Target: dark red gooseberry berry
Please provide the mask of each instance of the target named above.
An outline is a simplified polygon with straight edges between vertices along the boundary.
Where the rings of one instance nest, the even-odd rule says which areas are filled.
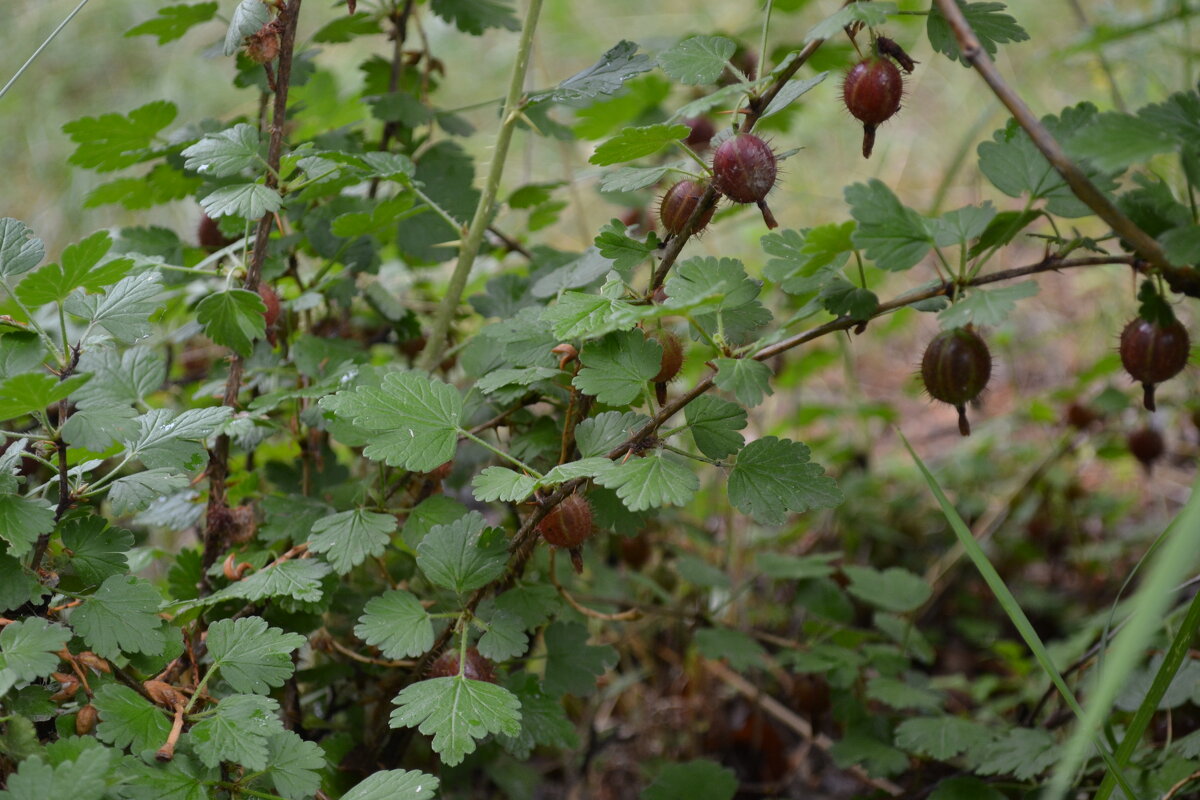
[[[683,120],[683,124],[687,125],[690,131],[683,143],[697,152],[702,152],[708,148],[712,139],[717,132],[716,127],[712,121],[705,117],[696,117]]]
[[[399,350],[411,359],[415,360],[426,347],[428,340],[423,333],[418,336],[400,341],[397,346]],[[448,371],[456,365],[457,361],[457,354],[453,353],[445,357],[439,366],[441,370]],[[340,332],[331,335],[343,335]]]
[[[659,217],[667,233],[678,235],[682,232],[688,220],[695,211],[707,188],[707,185],[688,179],[676,183],[665,192],[660,202]],[[716,206],[707,211],[699,220],[693,232],[698,232],[706,227],[711,220]]]
[[[1147,410],[1155,411],[1154,385],[1169,379],[1179,373],[1186,366],[1189,356],[1190,340],[1186,329],[1177,319],[1166,325],[1152,323],[1138,317],[1127,324],[1121,335],[1119,351],[1123,366],[1133,379],[1142,383],[1144,388],[1144,405]]]
[[[664,383],[670,381],[678,374],[683,362],[683,348],[680,339],[674,334],[666,330],[661,330],[653,333],[650,337],[659,343],[663,351],[659,371],[651,380],[655,383]]]
[[[469,647],[466,652],[466,661],[463,674],[466,679],[496,683],[496,677],[492,663],[481,655],[475,647]],[[459,651],[455,649],[446,651],[431,665],[429,674],[430,678],[451,677],[459,675]]]
[[[581,547],[593,534],[592,511],[590,505],[582,495],[572,494],[551,510],[538,524],[537,529],[544,539],[553,546],[568,549],[576,573],[582,573],[583,567]]]
[[[1165,453],[1165,442],[1160,432],[1153,427],[1144,427],[1129,434],[1127,438],[1127,445],[1131,454],[1140,462],[1148,473],[1153,466]]]
[[[667,398],[667,382],[671,380],[678,374],[683,362],[683,351],[682,344],[677,336],[668,331],[662,330],[650,335],[661,345],[663,351],[659,371],[652,380],[655,388],[656,399],[660,405],[665,405]]]
[[[1026,535],[1034,541],[1043,542],[1050,538],[1055,533],[1055,525],[1046,515],[1050,513],[1045,507],[1040,507],[1032,518],[1027,522],[1025,527]]]
[[[655,230],[653,215],[650,210],[645,207],[635,207],[627,210],[621,215],[620,220],[627,228],[636,228],[639,234],[647,234]]]
[[[197,230],[197,237],[199,246],[211,252],[224,248],[231,244],[233,240],[225,236],[221,231],[216,221],[202,211]]]
[[[182,377],[185,382],[199,379],[207,376],[212,368],[213,360],[208,346],[189,342],[184,345],[179,357],[179,361],[183,373]]]
[[[453,469],[454,464],[454,460],[450,460],[426,473],[425,477],[427,480],[439,483],[449,477]]]
[[[714,183],[721,193],[737,203],[754,203],[758,205],[768,228],[776,228],[778,224],[765,203],[765,198],[776,184],[778,173],[777,160],[769,145],[760,138],[752,134],[738,134],[719,144],[713,158]]]
[[[620,558],[625,565],[634,570],[641,570],[649,560],[652,553],[651,543],[647,534],[643,531],[632,537],[620,537],[619,544]]]
[[[415,337],[402,340],[397,344],[400,351],[410,358],[416,358],[426,346],[428,340],[425,335],[419,335]]]
[[[538,530],[546,541],[553,546],[570,549],[580,547],[592,534],[592,511],[589,503],[582,495],[572,494],[551,510],[538,524]]]
[[[793,685],[793,700],[797,708],[811,720],[824,714],[831,708],[831,690],[829,684],[819,675],[802,675],[797,675]]]
[[[264,318],[266,326],[268,329],[274,326],[280,315],[281,311],[281,306],[279,297],[272,287],[266,284],[260,284],[257,291],[265,306]]]
[[[846,107],[854,117],[862,122],[864,127],[863,156],[868,159],[872,151],[877,126],[890,118],[899,110],[903,93],[903,81],[898,69],[889,59],[874,57],[859,62],[847,73],[843,85],[843,96]]]
[[[959,431],[964,436],[970,435],[970,428],[965,409],[966,404],[976,399],[986,386],[991,374],[991,356],[985,342],[970,326],[940,332],[927,346],[921,363],[921,376],[927,392],[935,399],[954,406],[959,411]]]
[[[1101,417],[1099,413],[1088,405],[1076,402],[1069,405],[1066,410],[1065,415],[1065,421],[1072,427],[1081,430],[1085,430],[1089,428],[1098,421]]]

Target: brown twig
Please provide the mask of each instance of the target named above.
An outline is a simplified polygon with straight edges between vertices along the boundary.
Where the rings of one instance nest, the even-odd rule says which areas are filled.
[[[1076,197],[1090,208],[1146,260],[1165,273],[1177,270],[1167,260],[1159,243],[1116,207],[1091,181],[1067,154],[1019,95],[1005,82],[960,9],[955,0],[935,0],[935,4],[952,29],[963,57],[976,70],[1029,136],[1034,144],[1066,182]]]
[[[69,416],[70,406],[68,399],[64,398],[57,403],[57,426],[60,433],[53,440],[57,455],[59,499],[55,510],[55,523],[59,522],[73,501],[69,480],[67,446],[60,432]],[[36,573],[47,550],[51,533],[40,534],[36,541],[30,564],[30,570]],[[69,361],[58,375],[60,383],[71,377],[78,365],[82,350],[80,343],[69,347]],[[69,346],[64,341],[64,348]]]
[[[551,549],[550,563],[548,571],[549,579],[562,598],[575,610],[586,617],[604,621],[631,621],[639,619],[643,616],[642,610],[635,608],[631,608],[623,612],[607,613],[597,611],[581,604],[562,586],[557,577],[555,566],[556,549]]]
[[[522,401],[488,420],[468,430],[471,435],[476,435],[487,430],[498,427],[504,423],[508,417],[528,404]],[[466,440],[466,436],[460,434],[459,439],[461,441]]]
[[[156,759],[161,762],[167,762],[172,760],[175,748],[181,734],[184,720],[184,715],[185,705],[179,702],[175,707],[173,724],[167,739],[163,746],[156,753]]]
[[[1185,787],[1190,783],[1200,778],[1200,770],[1197,770],[1173,784],[1171,788],[1164,794],[1162,800],[1171,800]]]
[[[388,83],[388,93],[394,93],[398,91],[404,64],[403,48],[407,38],[408,23],[413,11],[415,0],[405,0],[403,7],[399,9],[394,7],[389,17],[393,24],[392,38],[393,42],[393,50]],[[377,148],[380,151],[386,151],[398,127],[396,121],[387,121],[384,126],[380,142]],[[372,178],[367,194],[371,198],[376,197],[380,183],[380,178]]]
[[[761,689],[718,661],[705,660],[704,665],[709,672],[756,704],[763,710],[807,741],[827,752],[831,749],[834,743],[827,735],[815,733],[810,723],[772,697],[763,693]],[[865,784],[893,796],[903,795],[903,788],[885,779],[872,778],[860,767],[853,765],[846,770]]]
[[[533,254],[522,244],[493,225],[487,228],[487,232],[498,239],[508,252],[515,252],[528,260],[533,260]]]
[[[281,27],[276,88],[270,132],[265,183],[270,189],[278,189],[278,172],[282,155],[288,96],[299,13],[302,0],[290,0],[281,9],[279,16]],[[208,570],[216,561],[224,545],[225,537],[232,523],[226,493],[229,470],[230,438],[225,434],[218,436],[209,460],[209,494],[204,532],[201,588],[206,594],[209,588]],[[257,290],[266,258],[270,233],[275,221],[274,212],[268,212],[259,220],[253,249],[243,288],[252,292]],[[234,352],[231,358],[222,404],[232,408],[236,407],[244,366],[243,358]]]
[[[326,640],[331,647],[337,652],[357,662],[371,665],[387,667],[409,667],[414,666],[417,662],[413,660],[391,660],[375,658],[362,655],[353,651],[341,644],[334,638],[330,636]]]
[[[56,614],[68,609],[81,605],[84,601],[77,599],[61,605],[52,607],[47,612]]]
[[[464,613],[471,614],[489,593],[503,591],[519,576],[538,539],[537,524],[554,508],[586,482],[588,478],[577,478],[560,485],[554,493],[542,499],[512,538],[509,547],[509,565],[504,575],[473,593],[464,607]],[[1117,264],[1141,266],[1134,256],[1096,256],[1068,259],[1048,255],[1039,262],[978,277],[968,282],[965,286],[978,286],[1038,273],[1073,268]],[[704,378],[690,390],[672,400],[624,442],[607,453],[606,457],[613,461],[620,458],[658,430],[663,424],[690,403],[713,387],[714,381],[711,375]],[[752,356],[755,360],[764,361],[825,335],[859,326],[862,321],[846,317],[839,318],[765,348]],[[959,287],[949,281],[922,291],[908,294],[879,306],[871,318],[876,318],[927,299],[950,294]],[[453,635],[453,627],[447,627],[427,652],[418,659],[413,677],[423,674],[426,666],[441,653]]]
[[[1139,270],[1145,268],[1136,257],[1120,255],[1083,257],[1071,259],[1065,259],[1050,255],[1036,263],[980,276],[964,284],[960,288],[985,285],[1040,273],[1072,268],[1108,265],[1130,265]],[[756,353],[753,358],[761,361],[771,358],[808,341],[836,330],[845,330],[858,325],[857,321],[846,318],[839,319],[781,341]],[[897,299],[880,305],[872,318],[878,317],[914,303],[940,296],[950,296],[956,288],[952,282],[947,281],[922,292],[904,295]]]

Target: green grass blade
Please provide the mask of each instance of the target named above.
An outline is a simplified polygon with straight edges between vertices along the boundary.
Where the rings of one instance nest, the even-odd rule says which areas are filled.
[[[1151,639],[1158,630],[1179,582],[1195,565],[1194,555],[1200,547],[1200,491],[1194,485],[1189,501],[1168,528],[1165,540],[1152,562],[1145,580],[1132,602],[1129,622],[1116,638],[1091,696],[1087,713],[1065,748],[1063,758],[1051,784],[1051,789],[1065,791],[1069,777],[1066,771],[1077,767],[1086,756],[1087,737],[1100,726],[1109,713],[1113,701],[1143,657]],[[1148,696],[1135,716],[1135,722],[1142,716],[1142,730],[1129,730],[1117,754],[1117,764],[1122,766],[1136,746],[1158,701]],[[1179,665],[1167,672],[1168,660],[1164,661],[1153,683],[1161,697]],[[1181,637],[1189,642],[1195,624],[1191,608],[1187,617],[1193,628],[1182,628],[1171,646],[1173,650]],[[1108,797],[1114,787],[1109,786],[1096,797]],[[1126,789],[1128,797],[1135,796]]]
[[[919,469],[961,545],[1044,671],[1058,690],[1069,707],[1081,720],[1085,719],[1085,713],[1054,663],[1039,636],[1017,601],[982,549],[961,517],[942,491],[938,483],[904,436],[897,430],[899,436]],[[1098,751],[1119,785],[1131,798],[1135,795],[1103,741],[1091,731],[1095,728],[1088,728],[1089,732],[1083,742],[1085,753],[1088,742],[1094,740]],[[1050,797],[1061,798],[1061,794],[1056,795],[1052,784]],[[1056,777],[1063,772],[1061,762]],[[1080,736],[1078,730],[1070,741]]]
[[[1149,690],[1136,712],[1115,755],[1117,764],[1123,767],[1135,751],[1161,700],[1189,652],[1197,630],[1200,626],[1200,593],[1196,593],[1190,603],[1186,615],[1169,648]],[[1094,800],[1107,800],[1116,786],[1110,775],[1106,775]]]

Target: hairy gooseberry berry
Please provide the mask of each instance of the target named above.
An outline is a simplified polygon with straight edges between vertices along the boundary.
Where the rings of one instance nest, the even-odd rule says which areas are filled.
[[[433,481],[439,483],[443,481],[450,476],[454,466],[454,461],[452,459],[448,461],[424,474],[427,480]]]
[[[667,382],[671,380],[678,374],[683,362],[683,348],[680,339],[670,331],[660,330],[649,336],[659,343],[663,350],[659,372],[651,379],[655,387],[656,399],[660,405],[665,405],[667,397]]]
[[[197,237],[199,246],[211,252],[222,249],[234,241],[225,236],[221,231],[216,221],[202,211],[197,230]]]
[[[1139,317],[1129,322],[1122,331],[1119,350],[1123,366],[1133,379],[1142,383],[1144,388],[1144,407],[1149,410],[1155,410],[1155,385],[1169,379],[1179,373],[1186,365],[1189,357],[1190,341],[1186,328],[1176,319],[1165,325],[1145,320]]]
[[[546,541],[553,546],[570,549],[580,547],[592,534],[592,513],[590,505],[585,498],[573,493],[552,509],[538,524],[538,530]]]
[[[618,544],[621,560],[629,567],[634,570],[640,570],[649,560],[652,553],[651,543],[645,531],[643,531],[634,536],[628,536],[620,537]]]
[[[778,224],[766,204],[765,199],[776,183],[778,173],[777,160],[770,146],[758,136],[748,134],[739,134],[727,139],[718,146],[713,157],[714,184],[722,194],[737,203],[757,203],[768,228],[776,228]]]
[[[683,231],[687,221],[695,211],[707,188],[707,185],[688,179],[676,183],[665,192],[660,202],[659,216],[664,228],[668,233],[677,235]],[[698,232],[706,227],[711,220],[716,207],[709,209],[699,220],[694,232]]]
[[[257,291],[265,306],[264,318],[267,329],[273,327],[281,314],[281,306],[279,298],[277,294],[271,286],[267,284],[260,284]]]
[[[678,374],[683,362],[683,351],[682,344],[678,336],[667,330],[661,330],[651,334],[651,338],[658,342],[663,351],[659,371],[651,380],[655,383],[664,383],[671,380]]]
[[[696,151],[702,152],[708,148],[712,139],[717,132],[716,127],[711,120],[706,117],[695,117],[682,120],[689,129],[689,134],[684,140],[684,144]]]
[[[581,495],[571,494],[553,508],[537,525],[537,529],[547,543],[555,547],[567,549],[570,553],[572,563],[577,573],[581,573],[583,568],[581,550],[582,545],[590,538],[593,532],[592,509],[587,500]]]
[[[1077,402],[1073,402],[1067,408],[1065,414],[1065,420],[1067,424],[1074,428],[1081,430],[1086,430],[1096,423],[1101,417],[1100,413],[1090,406],[1086,404]]]
[[[890,118],[899,110],[903,93],[903,80],[897,67],[888,58],[870,57],[853,66],[845,77],[843,85],[843,96],[846,107],[854,117],[863,123],[864,135],[862,151],[864,158],[869,158],[873,148],[877,126]]]
[[[1130,452],[1141,464],[1148,473],[1156,462],[1163,457],[1166,450],[1164,439],[1157,429],[1147,426],[1131,432],[1127,437],[1127,445]]]
[[[466,679],[496,683],[496,677],[492,663],[480,654],[476,647],[469,647],[466,651],[466,662],[462,673]],[[453,649],[445,652],[431,664],[429,676],[433,678],[458,676],[460,664],[458,649]]]
[[[628,228],[636,228],[638,234],[646,234],[655,230],[655,226],[652,212],[644,206],[639,206],[626,210],[620,217],[620,221]]]
[[[926,390],[933,399],[952,405],[958,410],[960,433],[964,436],[970,435],[970,426],[966,416],[965,405],[976,399],[986,386],[991,374],[991,356],[985,342],[969,325],[941,332],[928,345],[923,356],[921,367],[921,376]]]

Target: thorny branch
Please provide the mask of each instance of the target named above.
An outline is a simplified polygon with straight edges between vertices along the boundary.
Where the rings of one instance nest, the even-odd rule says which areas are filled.
[[[935,0],[935,5],[951,27],[963,57],[976,70],[1029,136],[1032,142],[1066,182],[1077,198],[1088,206],[1142,257],[1160,271],[1174,290],[1193,296],[1200,296],[1200,273],[1193,267],[1176,267],[1168,261],[1159,243],[1119,209],[1095,185],[1069,156],[1014,89],[1008,85],[983,47],[955,0]]]
[[[405,0],[403,6],[393,8],[389,18],[393,25],[392,37],[393,43],[393,52],[389,75],[388,90],[390,94],[398,91],[404,65],[404,54],[403,49],[407,39],[408,25],[416,0]],[[386,151],[398,128],[398,123],[389,120],[384,126],[378,150]],[[377,195],[380,180],[376,178],[371,181],[368,192],[369,197],[373,198]]]
[[[290,0],[281,9],[278,20],[281,26],[279,55],[267,161],[266,187],[278,189],[277,177],[282,154],[289,88],[298,19],[302,0]],[[231,526],[231,518],[226,493],[229,470],[230,438],[226,435],[218,436],[209,460],[208,475],[210,484],[204,538],[202,582],[207,589],[207,572],[220,554],[225,536]],[[243,288],[252,292],[258,289],[267,253],[271,229],[275,221],[275,213],[267,212],[258,222],[254,245]],[[244,366],[241,356],[232,354],[223,399],[224,406],[236,407]]]
[[[878,306],[870,319],[875,319],[902,308],[936,297],[949,296],[965,287],[984,285],[1040,273],[1075,268],[1109,265],[1127,265],[1142,272],[1149,266],[1136,257],[1123,255],[1064,258],[1051,254],[1032,264],[980,276],[963,284],[945,281],[923,290],[906,294]],[[488,594],[503,592],[519,577],[538,539],[537,525],[550,511],[587,482],[588,478],[577,478],[560,485],[556,491],[539,502],[511,540],[509,547],[509,565],[504,575],[473,593],[464,607],[463,615],[470,616]],[[668,402],[644,425],[606,455],[611,461],[620,458],[651,436],[676,414],[715,385],[712,374],[697,383],[692,389]],[[841,317],[766,347],[749,357],[759,361],[765,361],[799,346],[832,333],[859,327],[864,321],[847,317]],[[413,680],[422,675],[430,662],[440,654],[454,634],[454,626],[448,626],[425,654],[418,659],[413,674]]]
[[[676,261],[690,237],[694,234],[700,221],[718,202],[718,193],[711,181],[692,214],[685,223],[682,230],[667,243],[661,261],[653,274],[650,286],[651,293],[664,283],[669,271]],[[816,39],[806,45],[763,93],[752,98],[744,111],[742,123],[737,130],[742,133],[749,132],[758,121],[762,113],[787,83],[826,40]]]
[[[65,397],[57,405],[57,426],[60,432],[54,439],[58,469],[58,486],[59,496],[55,511],[55,523],[59,522],[74,500],[71,493],[68,470],[67,445],[61,434],[61,429],[67,420],[70,409],[69,401]],[[45,533],[38,536],[31,558],[30,569],[36,573],[46,552],[51,533]],[[60,382],[65,381],[73,375],[78,365],[82,350],[79,343],[70,348],[70,360],[58,375]]]

